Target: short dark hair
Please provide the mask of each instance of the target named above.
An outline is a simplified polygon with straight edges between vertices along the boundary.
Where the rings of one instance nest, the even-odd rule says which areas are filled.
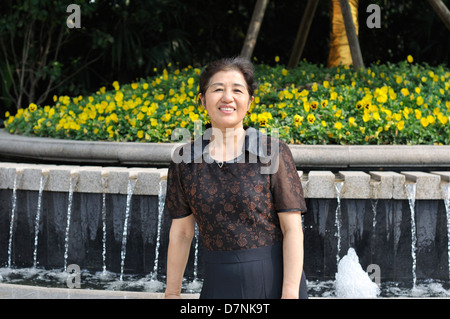
[[[241,57],[235,57],[233,58],[223,58],[212,62],[204,69],[200,75],[199,82],[199,93],[204,95],[209,86],[211,77],[215,74],[220,71],[225,71],[236,70],[242,73],[247,85],[247,89],[250,96],[254,95],[255,86],[254,77],[254,70],[253,65],[248,59]]]

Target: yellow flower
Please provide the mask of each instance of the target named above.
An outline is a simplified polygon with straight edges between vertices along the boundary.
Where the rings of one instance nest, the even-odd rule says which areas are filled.
[[[415,111],[414,109],[416,119],[418,120],[421,119],[422,115],[422,112],[421,111],[416,109]]]
[[[370,116],[369,113],[365,112],[363,116],[363,120],[364,122],[368,122],[370,120]]]
[[[114,99],[118,102],[122,101],[124,96],[122,92],[120,91],[118,91],[115,96]]]
[[[413,57],[410,55],[407,56],[407,60],[409,63],[413,63]]]
[[[407,88],[403,88],[402,87],[401,92],[404,96],[408,96],[409,94],[409,90]]]
[[[438,119],[441,123],[443,125],[447,124],[448,120],[449,119],[445,116],[441,114],[439,114],[438,117]]]
[[[310,106],[312,110],[316,110],[318,106],[318,102],[316,101],[312,101],[310,104]]]
[[[356,126],[355,122],[355,118],[354,117],[350,117],[348,121],[349,122],[349,126],[352,127],[352,126]]]
[[[33,112],[37,110],[37,105],[33,103],[31,103],[28,108],[30,112]]]
[[[118,122],[118,117],[116,113],[112,113],[110,117],[110,119],[116,123]]]
[[[313,124],[315,121],[315,116],[313,114],[309,114],[307,117],[307,121],[311,124]]]
[[[297,114],[295,115],[294,116],[294,127],[298,128],[298,125],[299,127],[302,123],[303,119],[304,118]]]
[[[144,131],[143,130],[139,130],[137,133],[137,137],[140,139],[142,139],[144,135]]]
[[[404,127],[405,122],[403,120],[399,121],[396,125],[398,130],[401,131]]]
[[[339,131],[342,127],[342,123],[341,122],[337,122],[334,124],[334,128],[338,129]]]
[[[423,98],[422,96],[418,96],[416,100],[416,104],[419,106],[423,104],[424,102]]]
[[[428,118],[422,117],[420,121],[420,122],[423,127],[427,127],[429,124],[428,120],[426,119]]]
[[[250,116],[250,120],[253,122],[256,122],[258,118],[258,115],[256,113],[252,113]]]
[[[277,64],[280,60],[279,56],[275,56],[275,61]]]
[[[287,70],[283,68],[282,71],[282,75],[285,76],[288,74],[288,70]]]
[[[120,89],[120,85],[119,85],[118,81],[114,81],[112,84],[113,86],[116,91]]]
[[[131,86],[133,90],[136,90],[138,88],[138,84],[136,83],[132,83]]]

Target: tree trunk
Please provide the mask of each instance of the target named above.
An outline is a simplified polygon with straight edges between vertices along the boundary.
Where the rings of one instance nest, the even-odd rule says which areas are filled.
[[[360,48],[355,26],[353,20],[350,6],[348,0],[339,0],[341,10],[344,22],[346,32],[354,67],[356,69],[364,68],[364,65]]]
[[[428,0],[428,1],[440,18],[445,25],[448,30],[450,30],[450,11],[442,1],[443,0]]]
[[[257,39],[267,5],[270,0],[257,0],[252,16],[251,20],[246,36],[242,50],[240,55],[249,59],[251,58]]]
[[[293,48],[287,67],[289,69],[295,68],[298,64],[302,55],[303,51],[309,32],[316,10],[319,0],[308,0],[299,28],[294,44]]]

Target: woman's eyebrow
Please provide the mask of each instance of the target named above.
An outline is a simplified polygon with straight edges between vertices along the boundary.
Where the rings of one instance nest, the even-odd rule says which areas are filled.
[[[214,82],[216,83],[212,83],[210,86],[210,87],[215,86],[224,86],[224,83],[220,82]],[[246,86],[240,83],[233,83],[233,86],[238,86],[246,88],[244,87]]]

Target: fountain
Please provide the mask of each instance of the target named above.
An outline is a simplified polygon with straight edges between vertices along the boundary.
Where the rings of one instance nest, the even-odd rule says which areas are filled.
[[[167,169],[145,168],[66,166],[27,164],[0,163],[0,268],[1,282],[15,281],[19,275],[36,284],[44,277],[59,281],[58,285],[65,287],[68,264],[77,264],[81,270],[81,287],[101,289],[138,289],[163,292],[170,221],[164,214],[164,204]],[[373,264],[380,270],[381,296],[402,295],[397,290],[412,292],[409,284],[413,281],[413,287],[422,288],[425,280],[433,280],[434,294],[446,295],[450,271],[450,236],[449,195],[447,173],[424,173],[414,179],[409,176],[415,172],[400,173],[390,172],[346,172],[310,171],[306,174],[300,173],[309,212],[302,217],[305,237],[305,269],[311,289],[311,296],[334,296],[339,265],[345,259],[339,255],[344,251],[354,250],[362,270]],[[199,292],[202,281],[202,244],[197,225],[183,284],[183,292]],[[328,288],[316,293],[319,286]],[[377,192],[372,189],[376,183]]]
[[[358,256],[353,248],[349,248],[347,254],[338,262],[338,271],[336,275],[336,296],[342,298],[376,298],[380,292],[377,284],[372,281],[360,265]]]

